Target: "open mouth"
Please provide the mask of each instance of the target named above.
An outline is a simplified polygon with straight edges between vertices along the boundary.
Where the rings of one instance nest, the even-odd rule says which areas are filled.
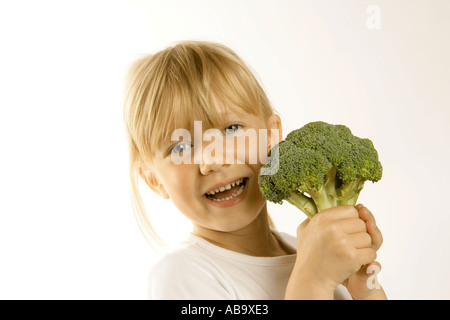
[[[230,183],[222,186],[216,189],[211,190],[205,193],[206,198],[212,201],[217,202],[222,202],[226,201],[231,200],[239,196],[243,191],[247,182],[248,178],[242,178]]]

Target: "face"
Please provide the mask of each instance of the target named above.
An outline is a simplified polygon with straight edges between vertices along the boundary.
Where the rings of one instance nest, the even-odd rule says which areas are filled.
[[[150,187],[165,198],[170,198],[178,209],[191,220],[195,228],[204,228],[217,231],[228,232],[241,229],[249,224],[265,209],[266,201],[262,196],[257,183],[258,174],[271,143],[271,134],[277,133],[276,142],[281,139],[281,125],[279,117],[274,114],[267,122],[253,115],[239,112],[228,112],[228,118],[221,123],[221,128],[215,128],[216,138],[210,139],[204,139],[211,130],[202,130],[202,139],[169,141],[156,153],[153,169],[156,178],[146,180]],[[236,141],[243,141],[247,135],[247,143],[240,144]],[[185,161],[177,164],[173,159]],[[269,129],[278,129],[273,133]]]

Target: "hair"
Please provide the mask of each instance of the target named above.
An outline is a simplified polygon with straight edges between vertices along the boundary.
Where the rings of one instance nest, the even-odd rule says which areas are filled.
[[[169,138],[175,128],[192,128],[193,121],[189,122],[193,117],[209,127],[216,127],[221,119],[214,104],[213,97],[235,110],[241,110],[266,120],[275,112],[263,89],[244,61],[231,49],[221,44],[202,41],[183,41],[151,55],[147,55],[139,59],[132,64],[126,79],[126,86],[124,106],[124,117],[129,146],[129,169],[133,207],[136,219],[142,232],[152,246],[164,243],[157,234],[147,216],[138,186],[139,177],[144,167],[151,175],[151,170],[154,152],[160,147],[161,143]]]

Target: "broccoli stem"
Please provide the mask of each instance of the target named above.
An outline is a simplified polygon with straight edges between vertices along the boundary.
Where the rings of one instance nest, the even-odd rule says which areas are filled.
[[[329,208],[338,206],[336,190],[336,167],[332,167],[327,174],[323,186],[319,190],[315,191],[308,191],[308,192],[315,203],[319,212]]]
[[[286,198],[287,201],[301,210],[311,219],[317,213],[330,208],[343,205],[350,205],[355,206],[359,195],[364,185],[365,180],[361,179],[342,184],[339,188],[336,188],[337,177],[336,176],[336,167],[332,167],[326,175],[324,183],[321,188],[316,191],[309,190],[306,195],[304,192],[297,190],[290,192],[290,196]]]
[[[363,188],[365,182],[366,181],[362,179],[358,179],[347,183],[345,183],[337,190],[338,200],[338,205],[356,205],[357,200],[360,193]]]
[[[298,208],[305,213],[308,217],[310,220],[318,211],[316,205],[313,200],[313,199],[309,197],[298,191],[291,191],[290,196],[286,198],[287,201]]]

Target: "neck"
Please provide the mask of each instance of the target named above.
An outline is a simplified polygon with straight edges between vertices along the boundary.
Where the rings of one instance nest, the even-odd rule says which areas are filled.
[[[229,250],[253,256],[269,257],[278,256],[295,253],[280,242],[270,230],[268,214],[266,205],[253,222],[241,229],[228,232],[219,231],[206,228],[198,225],[194,225],[193,234],[202,238],[216,245]]]

